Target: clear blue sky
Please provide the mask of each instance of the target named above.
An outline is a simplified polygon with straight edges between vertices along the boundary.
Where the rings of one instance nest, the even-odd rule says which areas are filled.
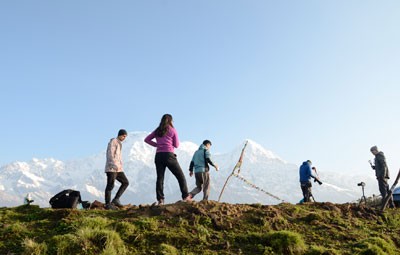
[[[158,124],[163,113],[172,113],[181,141],[187,140],[199,143],[206,138],[213,140],[213,152],[227,152],[249,137],[287,161],[298,164],[310,158],[320,170],[348,172],[370,171],[367,161],[373,158],[368,149],[376,144],[386,153],[392,172],[400,167],[400,1],[203,1],[97,1],[0,1],[0,84],[1,88],[0,165],[37,158],[51,157],[62,160],[80,158],[105,150],[108,141],[121,127],[131,131],[152,131]]]

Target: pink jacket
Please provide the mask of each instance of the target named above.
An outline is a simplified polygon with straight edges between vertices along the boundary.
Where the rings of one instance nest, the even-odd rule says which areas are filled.
[[[116,138],[112,138],[108,144],[106,155],[106,159],[105,172],[123,172],[122,155],[122,143]]]
[[[162,137],[158,137],[156,134],[156,130],[154,131],[146,137],[144,141],[150,145],[157,148],[157,152],[174,152],[174,148],[178,148],[179,146],[179,141],[178,137],[177,132],[174,127],[169,127],[169,128],[166,134]],[[155,137],[156,141],[156,142],[152,141]]]

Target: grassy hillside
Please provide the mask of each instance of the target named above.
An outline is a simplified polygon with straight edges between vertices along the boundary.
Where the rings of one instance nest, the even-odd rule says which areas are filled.
[[[276,206],[254,205],[234,205],[210,201],[197,203],[177,203],[158,207],[144,206],[139,208],[135,206],[116,211],[94,210],[64,210],[42,209],[36,206],[24,206],[0,209],[0,254],[155,254],[311,254],[400,254],[400,209],[387,210],[384,214],[368,207],[362,207],[352,204],[317,203],[300,205],[282,204]]]

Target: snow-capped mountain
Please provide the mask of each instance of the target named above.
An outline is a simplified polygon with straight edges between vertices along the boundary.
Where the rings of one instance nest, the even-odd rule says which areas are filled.
[[[14,206],[22,204],[24,198],[29,192],[36,203],[45,208],[49,206],[48,201],[55,194],[65,189],[75,189],[81,192],[82,199],[91,201],[95,200],[104,201],[104,191],[106,184],[106,176],[104,172],[105,158],[105,149],[101,153],[82,159],[63,162],[55,159],[33,159],[29,162],[16,162],[0,167],[0,206]],[[255,188],[254,185],[274,195],[287,202],[297,203],[302,197],[298,179],[298,166],[284,161],[270,151],[255,142],[249,140],[245,151],[240,174],[248,183],[232,175],[221,198],[221,202],[274,204],[282,202]],[[148,133],[144,132],[131,132],[123,144],[123,157],[125,173],[130,181],[130,185],[121,199],[122,203],[141,204],[147,204],[155,201],[155,190],[156,174],[154,162],[155,148],[142,142]],[[366,176],[354,176],[325,172],[320,172],[320,178],[324,183],[323,185],[313,184],[313,193],[316,201],[328,201],[340,203],[354,201],[362,196],[361,188],[357,186],[358,182],[363,181],[367,183],[365,195],[378,194],[377,184],[372,175]],[[213,155],[213,160],[221,167],[218,172],[211,168],[211,186],[210,199],[217,200],[224,184],[238,160],[245,142],[245,140],[230,152],[225,154]],[[175,151],[179,162],[185,174],[189,191],[195,187],[195,178],[189,176],[188,167],[193,154],[199,146],[191,142],[182,142],[179,149]],[[167,203],[171,203],[181,199],[178,183],[174,176],[167,170],[165,178],[164,191]],[[120,184],[116,182],[113,193],[114,195]],[[195,200],[201,200],[202,194],[196,195]]]

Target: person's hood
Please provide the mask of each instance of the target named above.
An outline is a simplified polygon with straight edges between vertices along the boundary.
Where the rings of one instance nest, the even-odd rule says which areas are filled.
[[[199,147],[199,150],[207,150],[206,146],[203,144],[202,143]]]
[[[376,153],[376,157],[380,158],[384,157],[383,158],[385,157],[383,152],[381,150],[380,153],[379,151],[377,155]]]

